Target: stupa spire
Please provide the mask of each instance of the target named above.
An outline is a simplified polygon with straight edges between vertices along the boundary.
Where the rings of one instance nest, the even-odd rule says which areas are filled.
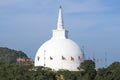
[[[64,29],[64,25],[62,12],[62,6],[60,4],[59,12],[57,25],[57,29],[60,30]]]

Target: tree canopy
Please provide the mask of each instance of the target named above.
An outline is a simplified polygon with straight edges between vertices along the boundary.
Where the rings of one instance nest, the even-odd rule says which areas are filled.
[[[9,64],[13,64],[17,62],[18,61],[16,61],[18,57],[24,58],[28,58],[26,54],[22,51],[18,51],[13,49],[11,49],[4,47],[0,47],[0,62]]]
[[[119,77],[120,71],[120,62],[115,62],[113,63],[109,66],[106,68],[102,68],[98,69],[97,74],[95,78],[95,80],[120,80],[120,75]]]
[[[120,75],[119,77],[120,71],[120,62],[113,62],[112,64],[105,68],[100,68],[96,70],[95,67],[95,62],[91,60],[85,60],[81,63],[79,67],[78,66],[79,71],[71,71],[65,70],[53,71],[49,68],[41,67],[43,66],[38,67],[34,67],[34,65],[32,64],[16,64],[16,59],[19,57],[23,58],[26,57],[27,59],[27,55],[24,52],[11,49],[5,48],[1,48],[0,46],[0,80],[120,80]]]

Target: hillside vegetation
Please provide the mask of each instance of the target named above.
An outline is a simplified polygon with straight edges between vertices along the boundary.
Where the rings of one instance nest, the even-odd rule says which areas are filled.
[[[27,58],[27,56],[24,52],[11,49],[4,47],[0,47],[0,61],[1,63],[14,64],[17,62],[17,58],[20,58],[18,57],[23,58]]]
[[[100,68],[96,70],[95,66],[95,62],[91,60],[85,60],[81,63],[79,67],[78,66],[79,71],[71,71],[60,69],[62,70],[57,71],[53,71],[49,68],[43,67],[42,66],[36,67],[32,64],[13,64],[16,63],[16,59],[20,56],[24,58],[25,57],[27,57],[27,55],[23,53],[25,52],[19,51],[18,51],[6,48],[0,48],[0,80],[120,80],[120,75],[119,77],[120,71],[120,62],[113,62],[112,64],[105,68]],[[8,63],[10,64],[5,64]]]
[[[25,65],[15,64],[8,64],[0,63],[0,80],[120,80],[120,75],[119,77],[120,71],[120,62],[115,62],[111,64],[111,65],[106,68],[101,68],[97,70],[95,70],[94,63],[92,60],[87,60],[82,63],[81,64],[79,67],[85,69],[81,71],[71,71],[65,70],[53,71],[49,68],[45,68],[41,66],[39,67],[34,67],[34,65],[30,64]]]

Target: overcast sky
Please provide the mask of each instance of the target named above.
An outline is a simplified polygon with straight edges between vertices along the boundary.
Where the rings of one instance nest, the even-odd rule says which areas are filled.
[[[80,47],[84,46],[85,53],[87,58],[97,57],[97,67],[104,67],[106,63],[108,65],[115,61],[120,61],[120,0],[60,0],[9,0],[0,0],[0,47],[7,47],[13,49],[20,50],[24,51],[27,55],[32,57],[34,60],[34,57],[39,47],[46,41],[51,38],[53,28],[54,29],[56,29],[57,25],[58,10],[59,8],[60,3],[61,3],[63,8],[64,26],[69,32],[69,38],[75,41]],[[104,62],[105,57],[105,53],[107,56],[107,63]]]

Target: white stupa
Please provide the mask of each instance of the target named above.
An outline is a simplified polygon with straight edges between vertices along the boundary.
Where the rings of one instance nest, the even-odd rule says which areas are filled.
[[[59,14],[58,18],[57,29],[55,30],[53,30],[53,34],[50,40],[46,41],[38,50],[35,57],[35,66],[41,66],[48,67],[55,70],[63,69],[73,71],[78,71],[77,67],[79,66],[82,61],[82,54],[80,49],[78,45],[73,41],[69,39],[68,38],[68,31],[64,29],[63,19],[62,14],[62,7],[60,7],[59,10]]]

